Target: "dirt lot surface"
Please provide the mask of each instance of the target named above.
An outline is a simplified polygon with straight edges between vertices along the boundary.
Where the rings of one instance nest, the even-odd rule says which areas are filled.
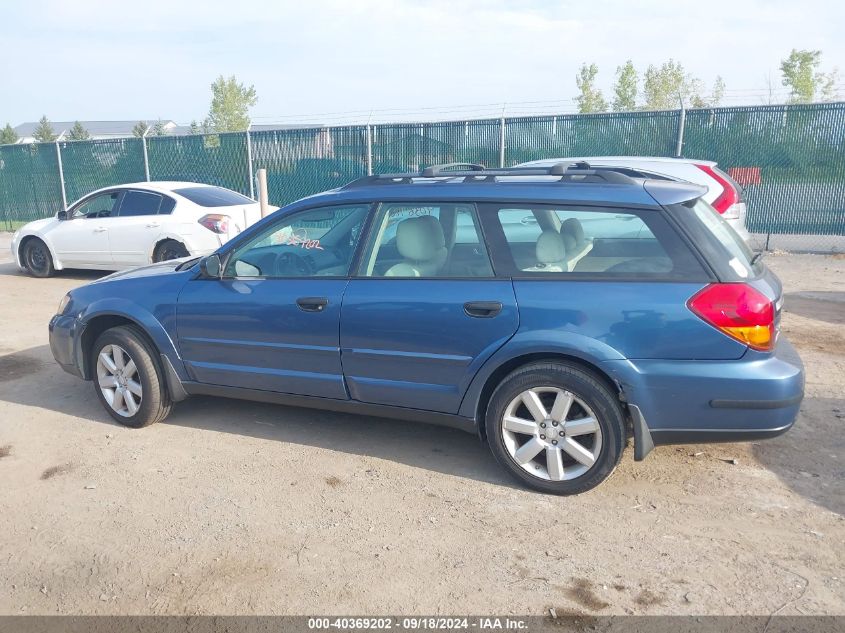
[[[542,613],[625,614],[844,614],[845,608],[845,260],[841,256],[769,255],[768,262],[783,278],[788,293],[783,329],[800,351],[807,366],[807,394],[796,427],[784,437],[757,444],[660,447],[644,462],[634,464],[630,447],[614,477],[589,494],[568,498],[545,497],[514,486],[475,437],[456,431],[416,424],[209,398],[181,402],[166,423],[134,431],[114,424],[95,398],[92,386],[62,372],[54,363],[47,344],[47,323],[64,292],[97,276],[78,272],[38,281],[19,274],[7,256],[8,237],[0,239],[0,535],[0,614],[61,614]]]

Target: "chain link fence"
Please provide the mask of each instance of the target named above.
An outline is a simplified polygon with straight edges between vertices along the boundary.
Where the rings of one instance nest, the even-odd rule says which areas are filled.
[[[744,189],[748,206],[747,225],[763,247],[845,251],[845,103],[819,104],[739,107],[665,111],[526,117],[423,123],[409,123],[275,130],[245,133],[137,138],[0,146],[0,229],[13,230],[27,221],[53,215],[63,206],[100,187],[146,180],[188,180],[218,185],[255,197],[254,172],[267,168],[270,203],[281,206],[301,197],[342,185],[365,174],[414,171],[433,163],[472,162],[492,166],[509,166],[530,160],[567,156],[618,155],[683,156],[717,161]]]

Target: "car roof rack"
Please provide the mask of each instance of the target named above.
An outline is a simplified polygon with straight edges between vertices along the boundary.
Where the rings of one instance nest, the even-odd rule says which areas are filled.
[[[540,176],[559,176],[558,182],[577,182],[582,181],[593,182],[599,180],[612,184],[636,184],[635,180],[627,174],[619,172],[618,168],[592,167],[587,162],[581,161],[576,163],[563,162],[545,167],[486,168],[482,165],[471,163],[451,163],[429,166],[416,173],[381,174],[359,178],[345,185],[342,189],[349,189],[372,185],[397,184],[412,184],[415,180],[428,179],[442,179],[437,182],[454,182],[454,179],[462,179],[463,183],[495,182],[499,177]]]

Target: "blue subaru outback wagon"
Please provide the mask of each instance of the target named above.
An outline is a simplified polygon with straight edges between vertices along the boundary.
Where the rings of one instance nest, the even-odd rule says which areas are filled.
[[[64,298],[49,327],[52,352],[63,369],[94,383],[96,394],[110,415],[125,426],[142,427],[165,419],[175,402],[200,393],[450,425],[482,436],[502,466],[525,485],[548,493],[571,494],[595,487],[613,471],[630,437],[638,461],[659,444],[755,440],[780,435],[793,425],[804,392],[803,367],[792,346],[779,332],[782,285],[701,197],[703,188],[687,183],[636,178],[613,168],[594,168],[582,163],[539,168],[490,169],[462,164],[431,167],[419,173],[367,177],[292,204],[272,214],[206,258],[167,262],[115,274],[72,291]]]

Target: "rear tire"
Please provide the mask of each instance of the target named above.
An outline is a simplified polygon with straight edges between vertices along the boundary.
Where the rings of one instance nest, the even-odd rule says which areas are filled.
[[[45,278],[55,275],[55,270],[53,260],[48,247],[41,239],[35,238],[31,238],[25,243],[22,254],[22,262],[31,276],[41,278]]]
[[[92,376],[97,397],[110,415],[122,425],[134,428],[145,427],[165,419],[172,409],[172,403],[156,353],[141,331],[135,326],[121,326],[107,330],[98,337],[91,351]]]
[[[485,422],[488,441],[495,458],[512,476],[525,485],[540,492],[562,495],[577,494],[591,489],[609,477],[620,460],[626,437],[624,416],[616,394],[594,375],[577,366],[552,362],[526,365],[509,374],[494,391],[488,406]]]
[[[153,262],[160,262],[189,256],[189,253],[184,244],[175,240],[169,239],[164,241],[156,247],[153,258]]]

